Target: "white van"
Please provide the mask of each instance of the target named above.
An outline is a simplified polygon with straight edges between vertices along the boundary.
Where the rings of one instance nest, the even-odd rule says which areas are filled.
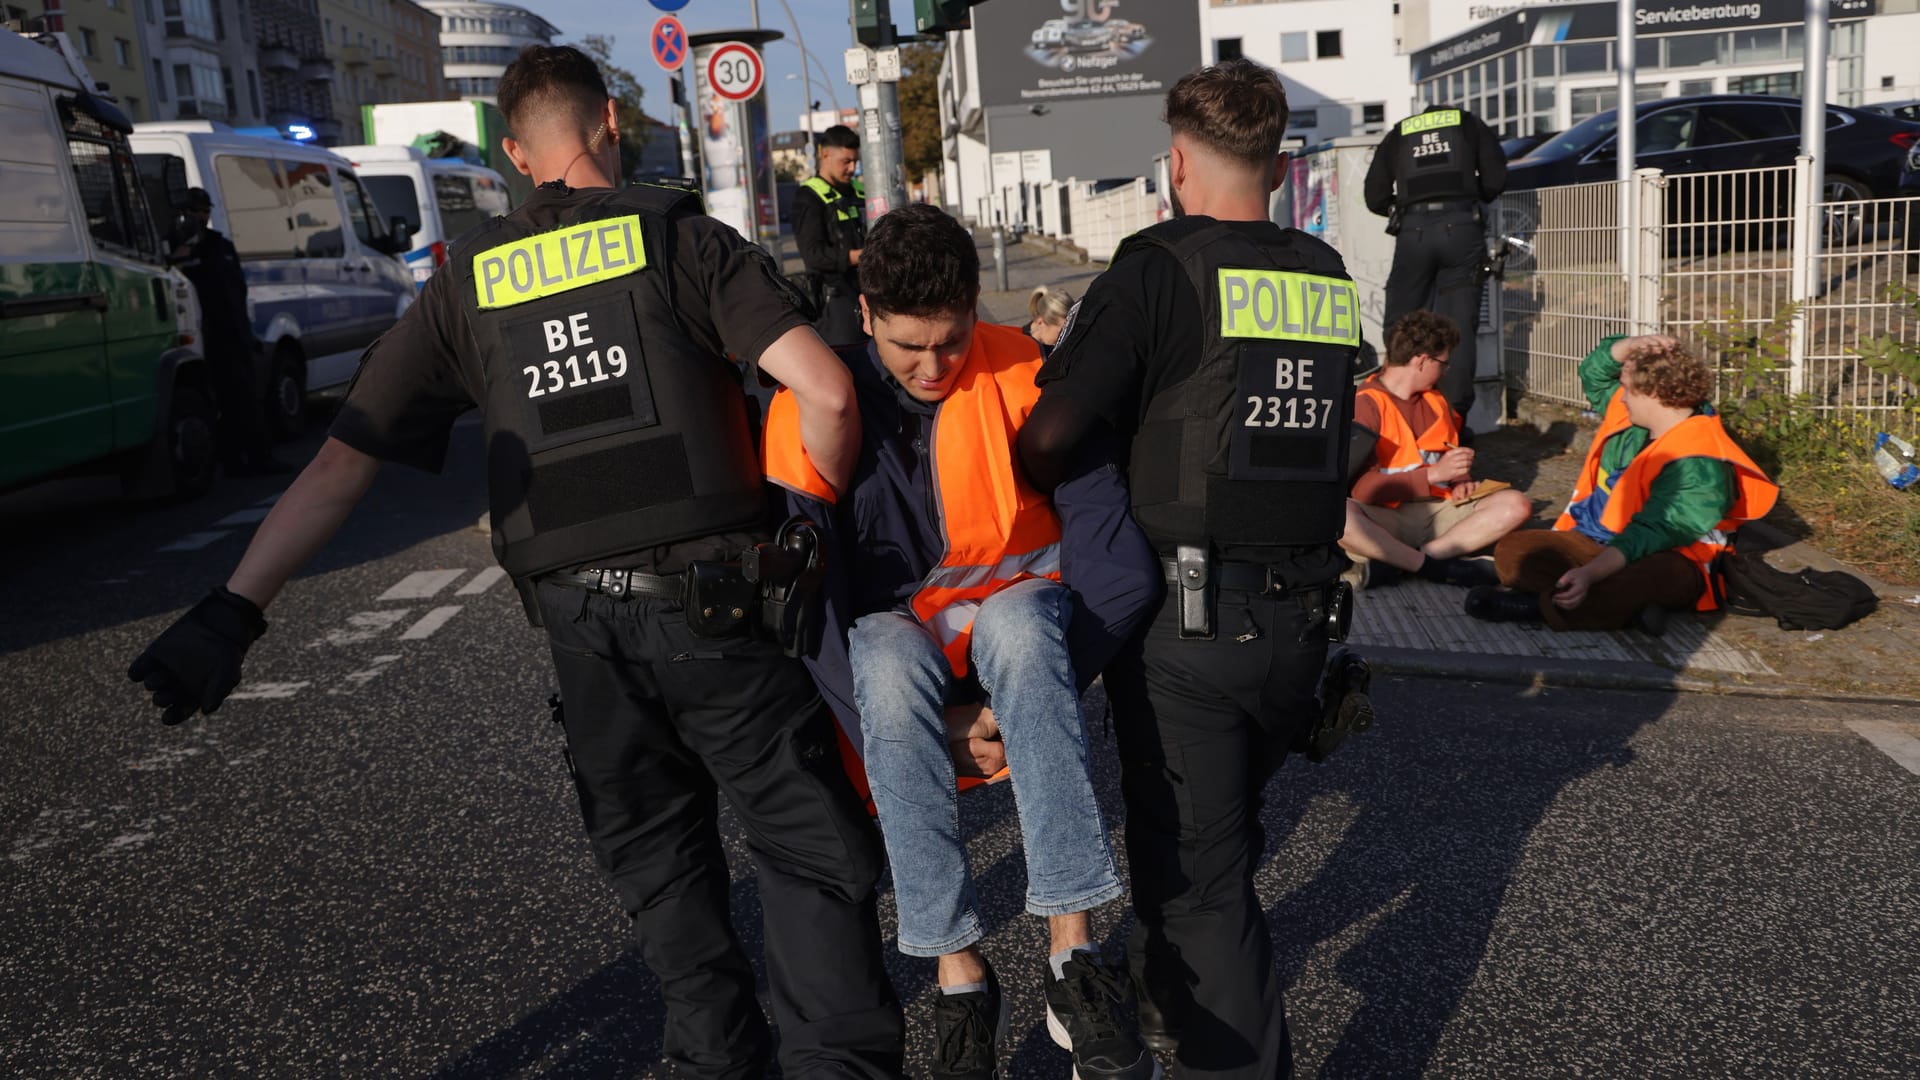
[[[130,141],[149,191],[174,160],[183,164],[188,184],[206,189],[213,201],[212,227],[226,234],[238,250],[248,284],[248,303],[255,333],[262,343],[267,370],[269,419],[282,436],[293,434],[303,426],[306,394],[344,386],[353,377],[364,349],[395,322],[417,296],[412,278],[396,255],[410,244],[376,208],[346,159],[326,149],[287,140],[239,134],[221,123],[203,120],[137,124]]]
[[[430,158],[417,147],[358,145],[333,148],[335,152],[349,159],[383,213],[394,219],[404,219],[412,234],[412,248],[404,258],[417,286],[423,286],[434,270],[447,261],[447,245],[468,230],[511,209],[508,183],[495,170],[457,158]]]
[[[215,482],[215,407],[207,365],[196,346],[200,316],[188,281],[166,265],[162,241],[127,143],[130,122],[113,102],[100,96],[72,46],[59,34],[21,35],[0,27],[0,232],[0,491],[79,471],[118,471],[131,494],[194,497]],[[184,181],[171,178],[184,196]]]

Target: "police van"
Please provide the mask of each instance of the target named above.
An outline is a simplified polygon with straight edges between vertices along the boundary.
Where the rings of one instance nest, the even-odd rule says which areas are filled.
[[[365,186],[384,213],[395,219],[404,219],[412,234],[412,248],[403,256],[416,285],[422,287],[434,271],[447,261],[448,245],[466,231],[511,209],[508,182],[492,169],[457,158],[431,158],[416,147],[357,145],[337,147],[335,151],[350,160]]]
[[[195,497],[210,488],[215,477],[214,406],[204,360],[194,344],[200,316],[188,281],[166,265],[159,229],[144,194],[126,136],[133,126],[118,107],[89,88],[95,85],[60,34],[22,35],[0,28],[0,207],[0,490],[82,470],[118,470],[132,493]]]
[[[307,394],[342,387],[352,378],[364,349],[395,322],[417,296],[414,281],[397,255],[409,248],[408,238],[378,209],[346,159],[322,147],[237,132],[219,122],[202,120],[138,124],[130,140],[150,192],[168,168],[183,168],[189,185],[206,189],[213,202],[211,227],[225,234],[237,249],[248,285],[248,304],[255,334],[261,342],[269,421],[283,438],[302,428]]]

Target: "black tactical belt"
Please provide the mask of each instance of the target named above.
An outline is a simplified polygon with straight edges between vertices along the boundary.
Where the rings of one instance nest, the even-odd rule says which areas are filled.
[[[1410,204],[1406,209],[1419,211],[1440,212],[1455,210],[1470,210],[1477,204],[1471,199],[1456,199],[1419,202]]]
[[[1304,600],[1316,600],[1324,589],[1323,585],[1287,588],[1270,567],[1260,564],[1229,562],[1220,562],[1211,564],[1210,574],[1213,587],[1265,596],[1295,596]],[[1177,586],[1182,584],[1178,563],[1171,559],[1160,559],[1167,584]]]
[[[610,596],[616,599],[625,599],[631,596],[648,596],[673,600],[681,600],[684,592],[683,574],[657,575],[628,570],[590,570],[577,572],[549,574],[539,579],[544,582]]]

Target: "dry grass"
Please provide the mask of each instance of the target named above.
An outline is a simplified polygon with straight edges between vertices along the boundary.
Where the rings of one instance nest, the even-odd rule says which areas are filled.
[[[1783,464],[1775,478],[1782,488],[1785,513],[1799,517],[1804,525],[1785,523],[1795,533],[1806,532],[1814,546],[1889,583],[1920,586],[1920,490],[1900,491],[1889,486],[1866,461],[1850,459]]]

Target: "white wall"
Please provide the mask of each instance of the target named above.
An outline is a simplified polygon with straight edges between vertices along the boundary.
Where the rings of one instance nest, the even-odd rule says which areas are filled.
[[[1216,8],[1206,0],[1200,0],[1203,60],[1212,63],[1217,39],[1239,37],[1243,56],[1276,68],[1286,85],[1290,106],[1297,116],[1314,109],[1318,123],[1289,132],[1308,143],[1368,131],[1362,107],[1369,104],[1380,105],[1383,119],[1372,128],[1379,131],[1411,111],[1413,89],[1408,58],[1394,51],[1393,34],[1381,32],[1395,24],[1392,0],[1308,0]],[[1305,32],[1309,60],[1282,61],[1282,33]],[[1317,31],[1341,30],[1341,57],[1324,59],[1317,54]]]
[[[1901,14],[1880,15],[1869,19],[1866,42],[1863,102],[1869,104],[1880,102],[1920,99],[1920,51],[1920,12]],[[1881,84],[1885,78],[1892,78],[1893,86],[1883,88]]]

